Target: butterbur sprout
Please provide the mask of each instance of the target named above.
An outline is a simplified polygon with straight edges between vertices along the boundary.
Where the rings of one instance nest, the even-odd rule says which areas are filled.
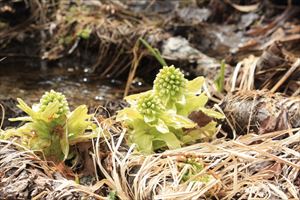
[[[188,118],[189,114],[195,111],[200,111],[210,117],[221,119],[223,115],[213,110],[204,107],[208,99],[203,92],[200,96],[202,84],[204,83],[204,77],[198,77],[190,81],[186,79],[181,71],[173,66],[168,67],[166,66],[160,70],[155,79],[153,89],[139,94],[129,95],[126,99],[130,105],[130,107],[125,108],[118,112],[117,121],[124,121],[128,128],[129,142],[136,144],[139,151],[149,154],[154,152],[159,149],[161,150],[166,148],[171,149],[179,148],[184,144],[189,144],[197,142],[199,140],[214,134],[216,130],[216,123],[212,120],[206,125],[202,127],[197,126],[195,122]]]
[[[145,116],[150,116],[154,117],[156,116],[162,111],[163,107],[159,99],[156,97],[150,94],[149,94],[142,97],[141,98],[138,102],[138,111]]]
[[[68,103],[66,98],[63,94],[59,92],[55,92],[54,90],[49,91],[51,92],[46,92],[42,97],[40,100],[40,106],[39,108],[42,113],[50,103],[55,102],[55,101],[59,102],[59,109],[57,113],[60,116],[69,113],[69,108]]]
[[[184,89],[187,82],[187,80],[185,79],[183,74],[179,69],[172,66],[169,67],[165,66],[158,73],[154,82],[154,89],[157,95],[158,94],[162,99],[167,100],[175,100],[179,98],[179,97],[183,95]]]
[[[18,99],[18,107],[25,112],[28,116],[8,119],[12,121],[25,121],[24,125],[16,129],[11,129],[2,137],[7,138],[16,137],[14,136],[20,137],[20,142],[28,148],[33,150],[42,151],[45,156],[53,161],[64,160],[68,158],[71,145],[75,145],[77,143],[84,142],[96,137],[98,134],[94,132],[95,127],[91,119],[94,116],[88,114],[88,108],[84,105],[78,106],[74,111],[70,112],[66,97],[62,93],[52,90],[44,94],[40,100],[38,107],[30,108],[22,99]],[[30,134],[34,132],[36,134]]]

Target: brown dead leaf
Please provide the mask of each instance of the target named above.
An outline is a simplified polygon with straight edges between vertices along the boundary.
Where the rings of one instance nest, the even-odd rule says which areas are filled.
[[[212,121],[212,118],[208,116],[201,111],[195,111],[193,112],[188,116],[189,118],[190,119],[198,124],[199,127],[203,127],[208,124],[208,123]]]
[[[53,167],[53,168],[61,174],[62,174],[71,179],[72,179],[76,176],[75,175],[71,168],[65,165],[65,163],[61,162],[59,163]]]
[[[80,160],[82,167],[80,171],[82,175],[87,176],[93,176],[95,175],[95,171],[94,164],[93,160],[90,154],[91,148],[92,148],[92,144],[90,140],[89,142],[85,142],[79,143],[76,145],[79,152]]]

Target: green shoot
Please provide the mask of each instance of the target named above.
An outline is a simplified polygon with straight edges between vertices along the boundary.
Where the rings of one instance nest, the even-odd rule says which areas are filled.
[[[143,42],[142,43],[152,54],[159,62],[162,66],[167,66],[167,64],[163,57],[162,58],[161,54],[158,49],[152,47],[148,42],[141,38],[139,38],[139,41]]]
[[[219,92],[222,92],[224,88],[225,71],[226,65],[224,59],[223,61],[222,59],[221,63],[220,74],[219,72],[218,76],[214,82],[217,88],[218,93]]]

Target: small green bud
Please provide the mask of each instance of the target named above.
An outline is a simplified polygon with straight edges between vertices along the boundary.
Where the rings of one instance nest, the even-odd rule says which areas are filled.
[[[155,116],[161,112],[163,108],[161,103],[159,99],[151,94],[143,96],[140,100],[139,98],[138,104],[138,108],[137,108],[140,113],[144,115],[150,115]]]
[[[40,104],[39,109],[42,113],[44,111],[49,103],[57,101],[58,103],[59,101],[59,109],[57,114],[60,115],[67,114],[69,112],[69,108],[68,103],[65,96],[61,93],[60,92],[56,92],[53,90],[49,91],[51,92],[46,92],[42,97],[40,100]]]
[[[184,77],[183,73],[178,69],[173,66],[168,67],[164,66],[157,75],[155,80],[154,81],[154,89],[155,91],[161,98],[170,100],[174,100],[182,95],[183,95],[184,89],[187,82],[187,81]]]

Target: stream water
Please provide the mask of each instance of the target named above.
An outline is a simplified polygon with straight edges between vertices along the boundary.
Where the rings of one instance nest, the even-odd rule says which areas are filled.
[[[105,101],[110,100],[118,99],[122,98],[124,85],[123,82],[112,79],[108,81],[98,79],[96,75],[89,73],[87,69],[65,68],[56,67],[48,69],[45,71],[38,68],[7,66],[2,66],[0,69],[0,100],[12,98],[12,99],[21,98],[26,102],[30,104],[38,102],[43,93],[51,89],[61,92],[66,95],[71,107],[80,105],[81,104],[86,104],[93,107],[95,106],[102,105]]]

